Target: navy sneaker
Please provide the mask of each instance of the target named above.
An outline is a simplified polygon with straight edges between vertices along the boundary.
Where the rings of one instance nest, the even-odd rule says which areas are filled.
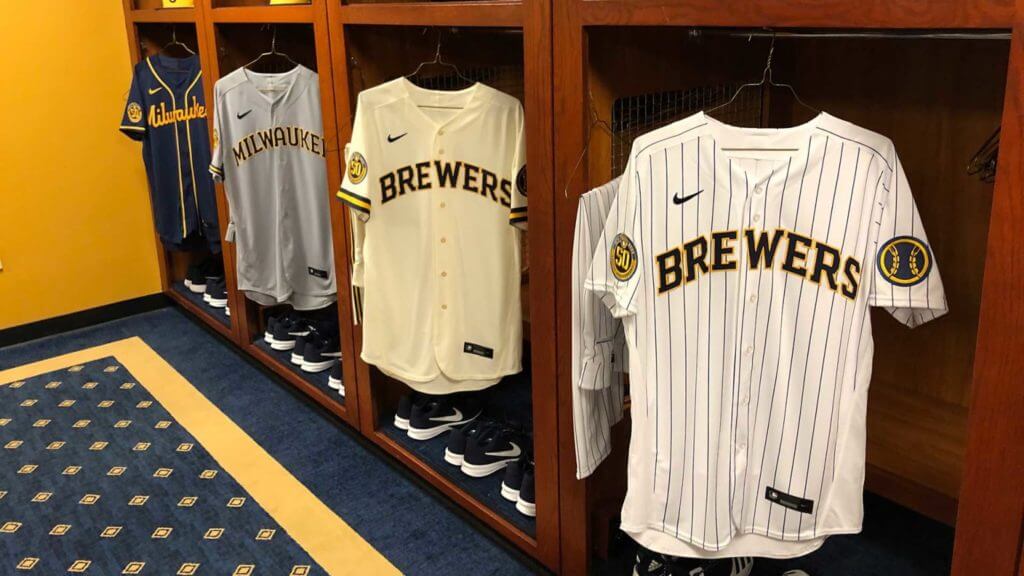
[[[669,558],[662,554],[652,551],[640,546],[637,551],[636,557],[634,565],[633,576],[672,576],[672,566]]]
[[[506,468],[504,478],[501,485],[501,495],[504,499],[516,504],[518,500],[526,469],[530,464],[529,460],[524,457],[509,464]]]
[[[414,403],[412,407],[407,434],[410,438],[417,440],[427,440],[435,437],[447,431],[470,423],[480,415],[481,411],[476,401],[466,396],[455,394],[456,395],[427,397],[422,403]]]
[[[315,328],[311,328],[309,333],[297,336],[295,340],[295,345],[291,352],[290,358],[289,359],[292,364],[301,367],[303,360],[307,343],[311,341],[315,332]]]
[[[328,381],[328,387],[339,392],[340,396],[344,397],[345,393],[342,379],[343,377],[342,366],[341,361],[335,364],[330,373]]]
[[[444,456],[444,460],[448,463],[454,466],[461,467],[463,462],[466,445],[469,438],[476,437],[481,431],[495,423],[479,417],[475,421],[460,428],[453,429],[448,438]]]
[[[336,328],[331,333],[323,330],[313,330],[308,335],[304,347],[301,368],[304,372],[317,373],[330,369],[341,357],[340,338]]]
[[[411,414],[414,404],[426,402],[429,398],[414,392],[412,393],[403,395],[399,400],[394,419],[394,426],[401,430],[409,430]]]
[[[473,438],[468,438],[461,468],[462,472],[471,477],[483,477],[503,470],[508,464],[517,460],[530,452],[530,438],[517,425],[503,424],[485,428]]]
[[[276,323],[272,332],[270,344],[274,350],[283,351],[288,351],[295,348],[297,338],[302,335],[308,334],[311,328],[309,323],[304,319],[300,317],[287,315],[280,318]]]
[[[533,463],[528,461],[524,467],[523,477],[516,504],[517,511],[529,517],[536,517],[535,490],[535,477]]]
[[[212,308],[225,308],[228,304],[225,281],[223,277],[219,278],[207,278],[206,290],[204,294],[204,299]]]
[[[204,293],[206,289],[206,275],[203,269],[205,263],[193,264],[189,266],[184,280],[184,284],[188,290],[194,293]]]

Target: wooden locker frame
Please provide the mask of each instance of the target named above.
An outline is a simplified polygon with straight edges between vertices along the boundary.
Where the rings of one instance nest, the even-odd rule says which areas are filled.
[[[334,0],[328,3],[340,139],[343,143],[349,140],[356,95],[351,93],[346,41],[346,27],[376,25],[420,27],[498,27],[522,29],[524,38],[524,75],[530,192],[529,217],[531,330],[534,335],[554,334],[554,274],[552,267],[553,240],[551,98],[550,0],[448,2],[444,3],[411,2],[348,4]],[[359,359],[357,374],[360,403],[360,429],[363,434],[463,508],[551,570],[559,572],[560,563],[558,539],[559,525],[557,449],[557,423],[555,389],[545,384],[554,380],[554,349],[535,345],[532,349],[532,395],[537,496],[536,538],[530,536],[480,502],[377,429],[378,416],[368,366]],[[356,330],[356,346],[361,349],[361,330]]]
[[[999,164],[992,206],[973,374],[973,394],[968,422],[966,463],[960,497],[952,574],[1024,574],[1021,558],[1024,530],[1024,418],[1024,397],[1020,385],[1024,362],[1024,339],[1018,327],[1024,324],[1024,312],[1019,291],[1024,282],[1024,253],[1015,231],[1024,210],[1021,188],[1024,177],[1024,151],[1021,147],[1024,107],[1021,79],[1024,68],[1024,1],[1003,0],[918,2],[914,0],[827,0],[823,3],[809,0],[553,0],[554,73],[559,83],[554,91],[555,189],[559,191],[571,184],[568,198],[555,194],[557,285],[568,286],[576,200],[584,191],[585,178],[568,179],[586,142],[587,118],[587,28],[602,26],[668,26],[685,27],[895,29],[1011,29],[1012,36],[1003,110]],[[567,289],[557,292],[559,317],[557,323],[561,515],[562,573],[587,574],[591,552],[588,492],[589,481],[575,481],[572,437],[570,295]]]

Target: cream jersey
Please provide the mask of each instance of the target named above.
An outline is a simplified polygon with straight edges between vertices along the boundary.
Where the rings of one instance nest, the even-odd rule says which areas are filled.
[[[357,256],[363,291],[363,360],[423,392],[440,394],[484,388],[521,369],[522,321],[520,298],[520,227],[526,226],[526,189],[524,116],[521,104],[514,98],[479,83],[462,91],[435,91],[419,88],[403,77],[360,93],[349,151],[348,165],[339,196],[364,224],[359,230],[362,240]]]

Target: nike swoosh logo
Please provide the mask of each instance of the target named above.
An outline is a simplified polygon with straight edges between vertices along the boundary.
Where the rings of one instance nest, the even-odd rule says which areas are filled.
[[[389,143],[393,143],[407,135],[408,134],[407,132],[393,138],[390,134],[386,137]]]
[[[442,422],[457,422],[462,421],[463,415],[461,411],[457,408],[453,408],[455,414],[447,416],[437,417],[430,418],[431,421]]]
[[[253,111],[251,108],[250,110],[245,112],[246,113],[241,113],[237,114],[237,119],[242,119],[248,115]]]
[[[148,92],[149,95],[153,95],[161,91],[163,89],[159,87],[155,89],[149,89]]]
[[[699,190],[698,192],[688,195],[682,197],[677,193],[673,198],[673,204],[680,205],[684,203],[697,196],[703,192],[703,190]]]
[[[519,457],[522,453],[522,449],[517,445],[513,443],[511,449],[499,452],[490,452],[484,453],[488,456],[503,458],[507,457],[510,458],[515,458]]]

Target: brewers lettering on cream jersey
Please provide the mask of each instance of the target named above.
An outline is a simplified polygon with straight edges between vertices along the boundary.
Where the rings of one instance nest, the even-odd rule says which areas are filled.
[[[238,287],[251,299],[262,305],[289,303],[301,311],[321,308],[336,300],[336,290],[326,168],[326,142],[324,141],[318,75],[301,65],[281,74],[263,74],[241,68],[219,80],[215,86],[215,147],[210,172],[225,184],[231,218],[227,240],[236,242]]]
[[[403,77],[360,93],[346,172],[339,196],[365,225],[359,251],[363,289],[363,359],[421,392],[439,394],[481,389],[497,383],[502,376],[521,371],[520,228],[526,224],[526,179],[522,106],[516,99],[480,83],[462,91],[434,91],[417,87]]]
[[[889,139],[824,113],[793,129],[750,129],[727,126],[701,113],[642,136],[635,143],[616,201],[594,254],[592,276],[586,282],[623,321],[630,352],[633,429],[629,458],[629,485],[622,516],[622,529],[649,549],[678,556],[799,556],[818,548],[829,535],[859,532],[862,521],[866,409],[873,351],[869,306],[880,307],[911,328],[945,314],[947,305],[939,272],[899,158]]]

